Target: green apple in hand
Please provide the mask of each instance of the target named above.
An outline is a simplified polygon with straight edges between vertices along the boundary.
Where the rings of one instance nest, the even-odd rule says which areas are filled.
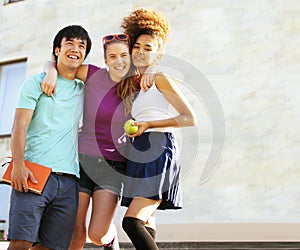
[[[124,129],[126,133],[132,135],[130,134],[135,134],[138,130],[138,126],[134,125],[131,124],[136,121],[132,120],[134,119],[130,119],[126,121],[124,125]]]

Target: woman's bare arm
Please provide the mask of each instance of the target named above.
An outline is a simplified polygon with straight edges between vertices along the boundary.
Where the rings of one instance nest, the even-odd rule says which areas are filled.
[[[46,74],[43,80],[42,79],[41,87],[43,91],[47,96],[51,96],[51,94],[55,94],[56,91],[57,75],[56,63],[52,61],[49,61],[45,63],[43,70]],[[86,81],[88,70],[88,65],[81,65],[78,69],[76,74],[76,78],[81,80],[84,82]]]

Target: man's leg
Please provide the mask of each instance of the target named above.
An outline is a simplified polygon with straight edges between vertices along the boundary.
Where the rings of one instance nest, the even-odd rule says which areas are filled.
[[[39,238],[38,237],[41,218],[46,205],[49,198],[45,194],[39,195],[31,193],[27,193],[19,192],[13,189],[11,193],[10,205],[9,218],[9,222],[8,239],[10,240],[9,249],[29,249],[33,243],[38,242]]]
[[[87,234],[86,231],[86,221],[87,213],[90,201],[90,195],[86,193],[82,192],[79,192],[79,202],[77,215],[74,230],[72,235],[72,239],[69,248],[71,250],[79,250],[83,249],[86,239]]]
[[[32,242],[30,242],[22,240],[10,240],[9,247],[8,245],[8,250],[27,250],[32,246]]]
[[[29,249],[32,250],[51,250],[51,249],[40,244],[37,244],[33,246]]]
[[[50,180],[56,183],[57,188],[52,200],[48,205],[44,213],[39,230],[39,243],[52,249],[68,249],[71,241],[76,219],[78,204],[78,185],[77,181],[73,178],[66,176],[51,174],[49,181]]]

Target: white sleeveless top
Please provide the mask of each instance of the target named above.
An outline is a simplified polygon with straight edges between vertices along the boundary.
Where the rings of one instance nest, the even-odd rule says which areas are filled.
[[[133,103],[131,113],[133,117],[137,122],[141,122],[161,120],[170,118],[175,117],[174,111],[176,112],[172,106],[167,100],[164,96],[157,88],[155,82],[149,90],[145,92],[141,90],[135,99]],[[165,127],[161,128],[148,128],[145,132],[155,131],[160,132],[173,132],[175,128],[169,127]]]

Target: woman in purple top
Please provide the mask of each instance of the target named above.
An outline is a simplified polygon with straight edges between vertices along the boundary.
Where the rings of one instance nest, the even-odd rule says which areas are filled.
[[[122,152],[125,147],[125,134],[123,128],[123,124],[130,117],[123,104],[121,97],[125,92],[123,84],[120,84],[130,68],[129,39],[128,35],[124,34],[116,34],[103,37],[104,59],[109,70],[92,65],[81,65],[75,77],[85,82],[85,96],[83,122],[82,126],[79,132],[79,147],[80,173],[81,177],[79,181],[80,188],[79,197],[79,203],[76,224],[74,230],[72,240],[69,249],[82,249],[85,243],[87,234],[86,229],[86,217],[90,202],[90,198],[92,198],[92,212],[88,230],[88,235],[92,242],[97,245],[104,245],[105,249],[119,249],[116,231],[115,227],[112,222],[115,211],[121,194],[122,186],[122,173],[124,173],[126,162]],[[43,82],[55,82],[56,72],[53,63],[47,63],[45,67],[47,74]],[[44,92],[48,94],[52,92],[49,85],[42,84]]]

